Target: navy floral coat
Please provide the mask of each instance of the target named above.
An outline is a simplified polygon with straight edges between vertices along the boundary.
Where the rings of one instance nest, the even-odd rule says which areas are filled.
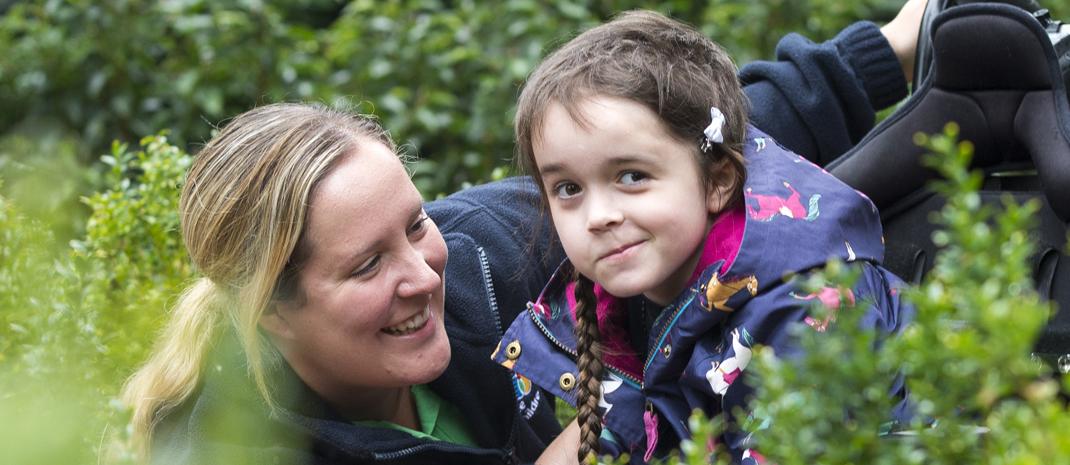
[[[743,151],[749,176],[744,187],[745,203],[717,217],[688,288],[664,309],[649,309],[659,314],[650,330],[645,359],[640,359],[627,334],[628,311],[648,311],[642,298],[619,299],[596,287],[599,320],[606,367],[599,406],[603,415],[602,454],[630,453],[633,463],[642,463],[678,447],[680,440],[690,436],[687,421],[692,409],[701,409],[709,416],[725,415],[729,430],[718,439],[738,463],[761,463],[760,446],[753,444],[748,433],[734,428],[736,408],[745,412],[754,387],[740,374],[748,367],[755,344],[772,347],[777,355],[798,353],[788,329],[801,324],[823,332],[829,322],[813,318],[809,310],[814,299],[834,309],[857,302],[865,305],[863,325],[887,334],[901,330],[912,311],[898,296],[903,282],[880,266],[883,254],[882,230],[877,210],[870,200],[807,160],[787,150],[752,126],[748,130]],[[512,322],[492,358],[513,371],[521,411],[545,402],[543,390],[574,404],[577,380],[572,285],[567,282],[571,266],[566,261],[534,302]],[[862,275],[852,289],[828,288],[805,294],[788,276],[818,269],[832,257],[861,265]]]

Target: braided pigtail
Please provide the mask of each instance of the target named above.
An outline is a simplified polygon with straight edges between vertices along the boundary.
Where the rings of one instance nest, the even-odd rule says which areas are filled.
[[[581,431],[581,440],[578,453],[580,463],[586,463],[599,453],[599,439],[602,428],[601,418],[598,412],[598,405],[600,397],[603,366],[597,315],[597,306],[593,282],[577,272],[577,285],[575,289],[576,306],[577,366],[579,373],[577,400],[577,418]]]

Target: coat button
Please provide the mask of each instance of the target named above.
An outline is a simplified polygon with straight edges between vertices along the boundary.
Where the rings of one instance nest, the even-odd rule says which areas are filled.
[[[667,359],[671,354],[671,345],[667,344],[666,345],[662,347],[662,353]]]
[[[521,346],[519,341],[512,341],[507,345],[505,355],[510,360],[516,360],[520,356],[521,352]]]
[[[566,372],[561,375],[559,379],[559,384],[560,388],[566,392],[572,390],[575,386],[576,382],[575,377],[572,373]]]

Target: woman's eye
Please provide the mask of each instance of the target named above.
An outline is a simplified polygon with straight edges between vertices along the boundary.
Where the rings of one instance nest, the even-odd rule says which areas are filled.
[[[425,214],[415,222],[411,225],[408,231],[410,235],[416,234],[426,229],[430,217]]]
[[[563,199],[568,199],[578,195],[581,191],[580,187],[577,184],[569,182],[563,182],[556,185],[553,190],[556,197]]]
[[[636,171],[629,171],[622,173],[619,179],[621,183],[626,184],[635,184],[647,179],[649,177],[643,173]]]
[[[359,267],[353,274],[353,276],[358,277],[362,277],[370,274],[375,271],[378,267],[381,260],[381,255],[375,255]]]

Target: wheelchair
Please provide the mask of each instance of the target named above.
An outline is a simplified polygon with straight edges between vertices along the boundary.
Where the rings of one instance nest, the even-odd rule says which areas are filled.
[[[1056,312],[1050,316],[1035,345],[1034,356],[1064,374],[1070,372],[1070,258],[1067,254],[1067,223],[1070,218],[1070,101],[1066,92],[1070,68],[1070,26],[1055,20],[1033,0],[986,2],[929,0],[919,38],[913,94],[893,113],[873,129],[857,146],[825,166],[829,172],[870,197],[880,209],[886,244],[885,266],[907,281],[917,285],[932,267],[937,248],[931,238],[936,227],[928,218],[943,206],[942,198],[925,186],[937,175],[920,162],[925,150],[910,143],[915,133],[939,133],[950,120],[958,123],[960,139],[974,142],[973,168],[983,170],[985,180],[980,195],[982,202],[999,209],[1003,195],[1011,195],[1019,202],[1037,198],[1042,204],[1032,235],[1037,247],[1033,261],[1034,279],[1041,296],[1055,303]]]

